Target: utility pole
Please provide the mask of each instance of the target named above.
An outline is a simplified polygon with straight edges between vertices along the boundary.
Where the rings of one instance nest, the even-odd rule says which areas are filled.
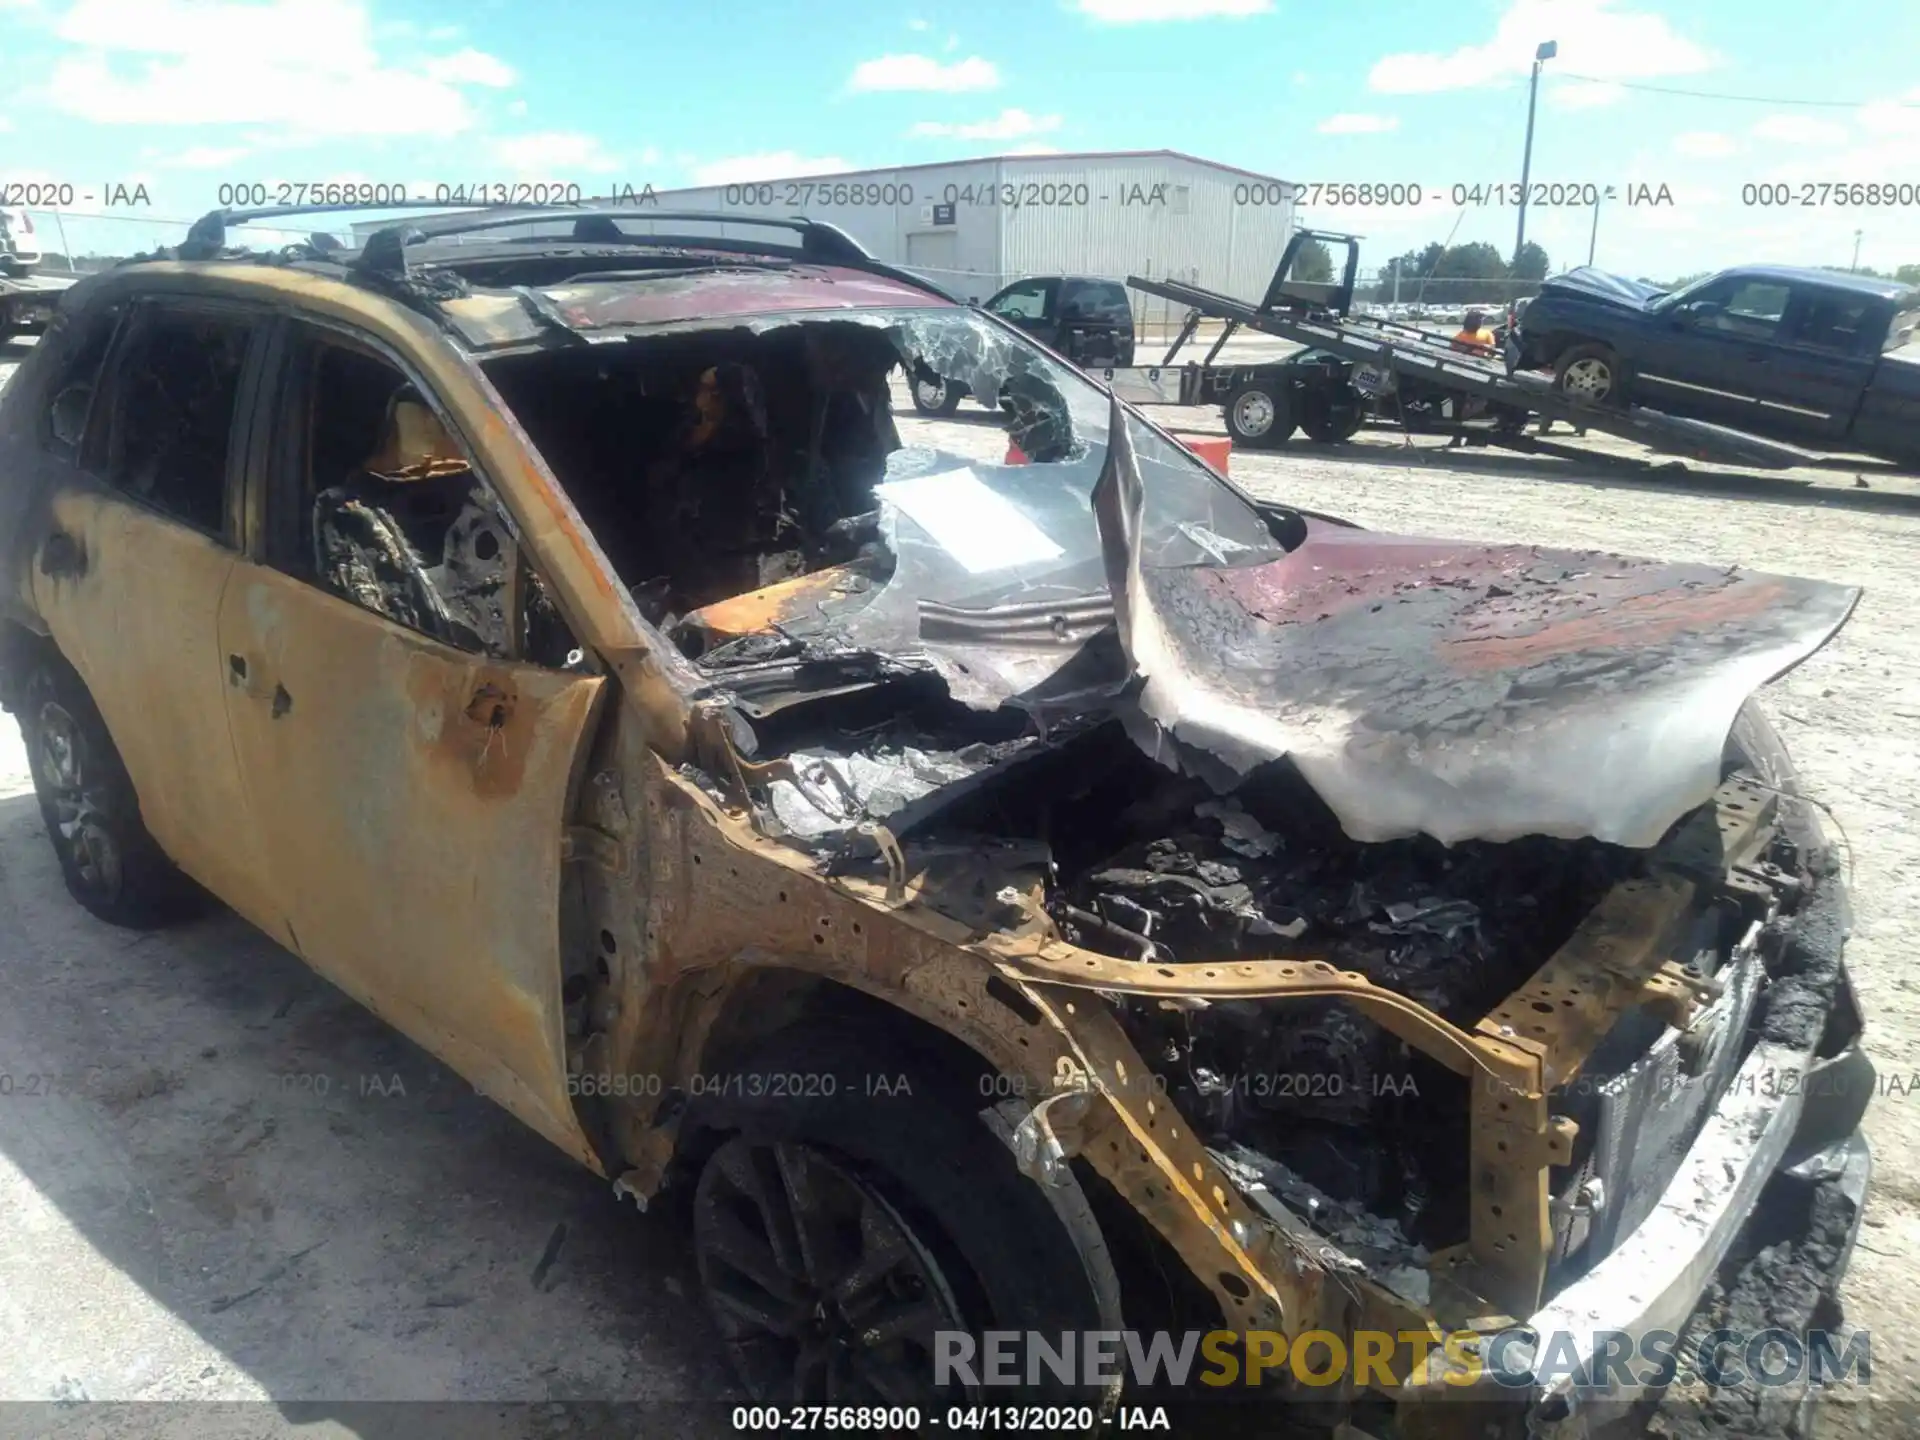
[[[1589,266],[1593,266],[1595,255],[1595,248],[1597,241],[1597,228],[1600,211],[1600,197],[1597,191],[1594,204],[1592,224],[1590,235],[1589,254],[1587,260]]]
[[[1849,269],[1857,274],[1859,267],[1859,254],[1863,232],[1860,228],[1855,230],[1855,240],[1852,263]]]
[[[1521,249],[1525,242],[1527,200],[1530,181],[1530,166],[1539,78],[1543,62],[1557,56],[1557,42],[1549,40],[1541,43],[1537,48],[1531,74],[1528,110],[1514,259],[1513,263],[1517,266]]]

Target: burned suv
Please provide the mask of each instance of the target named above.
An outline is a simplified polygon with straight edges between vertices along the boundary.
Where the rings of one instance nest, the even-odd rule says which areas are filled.
[[[641,1205],[681,1189],[714,1323],[756,1396],[930,1406],[988,1392],[933,1365],[944,1335],[1222,1326],[1235,1332],[1553,1333],[1682,1328],[1701,1297],[1752,1283],[1752,1255],[1802,1254],[1825,1294],[1856,1222],[1867,1157],[1855,1130],[1871,1079],[1842,959],[1846,900],[1828,849],[1750,692],[1811,654],[1847,620],[1856,591],[1782,576],[1605,554],[1388,536],[1240,493],[1146,419],[991,315],[954,304],[821,225],[628,212],[448,216],[378,231],[360,248],[237,249],[216,213],[179,248],[80,282],[0,402],[0,691],[22,726],[48,834],[74,897],[106,920],[153,925],[216,895]],[[924,368],[1000,397],[1024,466],[987,463],[896,428],[894,386]],[[1342,1407],[1416,1405],[1446,1379],[1440,1350],[1338,1390]],[[1519,1388],[1536,1422],[1569,1420],[1566,1374]],[[1099,1411],[1113,1384],[1045,1370],[1037,1388]]]

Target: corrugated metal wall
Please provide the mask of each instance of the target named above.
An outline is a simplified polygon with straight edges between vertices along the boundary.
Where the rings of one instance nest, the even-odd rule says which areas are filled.
[[[787,217],[798,213],[839,226],[884,261],[922,272],[965,298],[984,299],[1012,279],[1032,274],[1077,273],[1123,280],[1130,274],[1177,278],[1248,299],[1261,295],[1293,224],[1292,190],[1286,183],[1169,152],[1139,154],[1018,156],[659,192],[659,207]],[[1137,295],[1135,312],[1147,321],[1162,318],[1163,302]]]

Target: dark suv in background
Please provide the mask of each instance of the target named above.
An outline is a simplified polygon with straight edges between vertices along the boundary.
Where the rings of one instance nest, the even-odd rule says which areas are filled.
[[[1012,282],[986,301],[982,306],[1084,369],[1131,366],[1134,355],[1134,323],[1126,287],[1117,281],[1076,276],[1035,276]],[[951,414],[968,390],[964,383],[943,377],[924,375],[915,377],[912,389],[915,408],[925,414]]]

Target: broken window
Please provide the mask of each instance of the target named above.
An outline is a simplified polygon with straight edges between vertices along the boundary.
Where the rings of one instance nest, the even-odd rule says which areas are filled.
[[[816,572],[876,556],[880,512],[874,490],[899,447],[887,377],[901,358],[886,328],[865,325],[789,325],[762,333],[730,328],[666,336],[623,346],[537,353],[493,362],[489,374],[556,473],[644,616],[665,627],[714,602],[781,587]]]
[[[115,488],[209,534],[231,540],[226,500],[229,450],[240,378],[255,325],[250,317],[231,312],[151,306],[138,314],[115,367],[114,393],[106,441],[105,474]]]
[[[312,333],[296,346],[283,402],[275,487],[268,515],[269,555],[274,565],[385,618],[461,650],[504,658],[516,656],[514,596],[526,574],[510,529],[457,439],[419,388],[399,368],[370,350]]]
[[[1022,338],[966,309],[946,308],[832,316],[780,316],[630,335],[622,342],[530,350],[488,361],[487,373],[560,481],[641,613],[709,671],[725,670],[736,689],[757,666],[770,686],[811,665],[801,684],[828,673],[936,669],[966,704],[991,705],[1056,673],[1106,621],[1107,582],[1090,500],[1106,456],[1112,399]],[[1146,552],[1161,563],[1241,562],[1274,553],[1274,541],[1255,511],[1192,457],[1135,423],[1131,442],[1147,484]],[[903,442],[893,417],[892,373],[948,378],[979,398],[994,396],[1006,430],[983,457],[964,431]],[[1045,656],[1026,654],[1030,606],[1047,606]],[[989,661],[981,646],[1008,652]]]

